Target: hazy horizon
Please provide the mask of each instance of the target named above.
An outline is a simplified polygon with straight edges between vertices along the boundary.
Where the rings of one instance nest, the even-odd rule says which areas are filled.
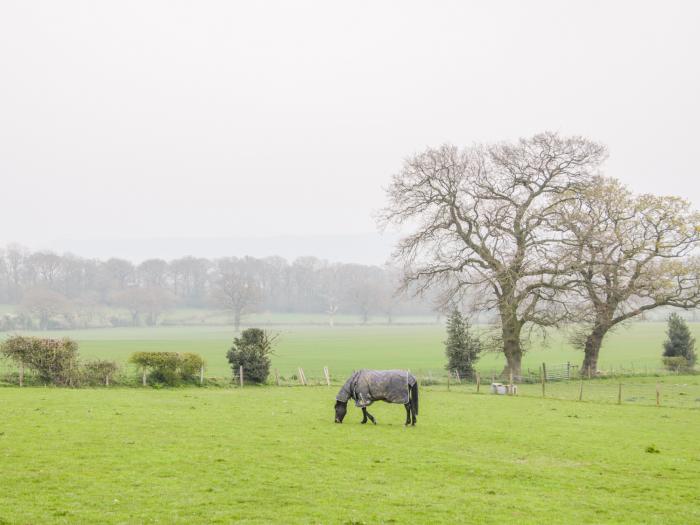
[[[309,256],[333,263],[349,263],[381,266],[390,260],[398,235],[387,233],[368,232],[363,234],[331,235],[291,235],[236,237],[160,238],[145,239],[129,238],[63,240],[30,244],[12,243],[36,252],[50,252],[58,254],[70,254],[84,258],[104,260],[111,258],[122,258],[137,264],[149,259],[163,259],[169,261],[187,256],[191,256],[211,259],[248,256],[259,258],[279,256],[291,262],[298,258]],[[0,246],[0,251],[6,246]]]

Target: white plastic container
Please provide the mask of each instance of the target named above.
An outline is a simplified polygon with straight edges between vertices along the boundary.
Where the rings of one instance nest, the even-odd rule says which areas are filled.
[[[513,386],[506,385],[499,383],[491,383],[491,393],[499,395],[517,395],[517,385],[511,385]]]
[[[500,383],[492,383],[491,386],[491,392],[492,394],[505,395],[507,394],[507,386]]]

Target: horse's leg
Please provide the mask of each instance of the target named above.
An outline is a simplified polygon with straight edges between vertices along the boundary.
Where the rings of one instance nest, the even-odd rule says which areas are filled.
[[[412,421],[411,425],[414,426],[415,426],[417,417],[416,410],[414,403],[411,403],[411,407],[410,412],[411,410]]]
[[[366,407],[362,407],[363,418],[361,422],[361,424],[366,424],[366,423],[368,419],[368,413],[366,409]]]
[[[365,409],[362,410],[365,410],[366,416],[374,425],[376,425],[376,421],[374,417]]]
[[[405,426],[408,426],[411,422],[411,415],[410,402],[404,405],[406,410],[406,417]]]

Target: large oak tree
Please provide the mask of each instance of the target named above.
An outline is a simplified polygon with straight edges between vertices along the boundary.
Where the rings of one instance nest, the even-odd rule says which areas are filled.
[[[649,310],[663,306],[694,308],[700,304],[700,262],[692,255],[700,245],[700,216],[684,199],[651,195],[635,195],[615,179],[597,178],[571,198],[562,202],[560,221],[563,242],[579,281],[575,289],[577,294],[570,297],[574,319],[579,322],[572,339],[585,353],[581,371],[585,373],[596,373],[599,355],[605,336],[612,328]]]
[[[507,363],[506,370],[519,376],[521,369],[523,329],[527,324],[542,326],[555,324],[559,319],[557,308],[551,308],[559,291],[567,288],[569,276],[561,260],[560,235],[552,225],[558,206],[589,181],[606,155],[605,147],[581,137],[562,137],[554,133],[543,133],[517,142],[461,148],[449,145],[429,149],[406,160],[403,167],[394,177],[387,191],[389,203],[382,214],[382,223],[408,226],[414,231],[400,241],[395,256],[404,264],[405,284],[419,283],[418,290],[439,287],[445,290],[445,302],[476,286],[483,288],[483,307],[495,309],[499,315],[503,350]]]

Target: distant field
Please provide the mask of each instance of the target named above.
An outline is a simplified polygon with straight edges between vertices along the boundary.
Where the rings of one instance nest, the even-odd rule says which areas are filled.
[[[320,377],[323,366],[329,366],[334,376],[341,377],[358,368],[403,368],[436,374],[442,373],[445,361],[443,343],[445,337],[443,325],[421,325],[325,326],[284,325],[269,328],[280,336],[272,365],[283,375],[293,374],[299,366],[303,366],[308,377]],[[79,341],[81,354],[86,357],[98,357],[112,359],[124,363],[133,351],[172,351],[200,353],[208,362],[208,375],[212,377],[228,377],[229,371],[225,356],[235,334],[232,328],[220,326],[161,327],[150,328],[118,328],[34,333],[56,337],[71,336]],[[610,336],[602,350],[600,366],[604,369],[623,367],[640,371],[645,367],[652,369],[660,367],[660,358],[665,331],[665,323],[634,323]],[[537,369],[542,362],[580,364],[582,353],[571,348],[560,334],[554,333],[546,345],[536,341],[525,355],[524,368]],[[484,354],[478,366],[485,374],[502,367],[504,358],[499,354]],[[700,341],[700,324],[691,322],[690,328]]]
[[[233,325],[232,316],[228,312],[216,309],[202,308],[177,308],[164,312],[159,318],[159,324],[167,325]],[[245,316],[242,322],[244,326],[272,325],[329,325],[330,319],[328,315],[323,313],[283,313],[261,312]],[[394,317],[393,321],[397,324],[437,324],[437,315],[402,315]],[[128,322],[131,318],[130,313],[124,308],[100,306],[96,310],[104,320],[114,316]],[[339,314],[334,316],[333,321],[335,325],[357,325],[364,324],[362,318],[357,314]],[[367,325],[383,325],[389,322],[388,317],[381,315],[371,315],[367,321]],[[18,309],[17,305],[0,303],[0,314],[16,313]]]
[[[359,425],[359,410],[352,408],[343,426],[332,423],[333,387],[253,388],[243,389],[0,389],[0,523],[470,523],[579,524],[612,523],[684,524],[700,522],[698,436],[699,412],[695,410],[586,403],[486,395],[423,388],[417,428],[403,428],[404,408],[381,403],[371,407],[379,425]]]

